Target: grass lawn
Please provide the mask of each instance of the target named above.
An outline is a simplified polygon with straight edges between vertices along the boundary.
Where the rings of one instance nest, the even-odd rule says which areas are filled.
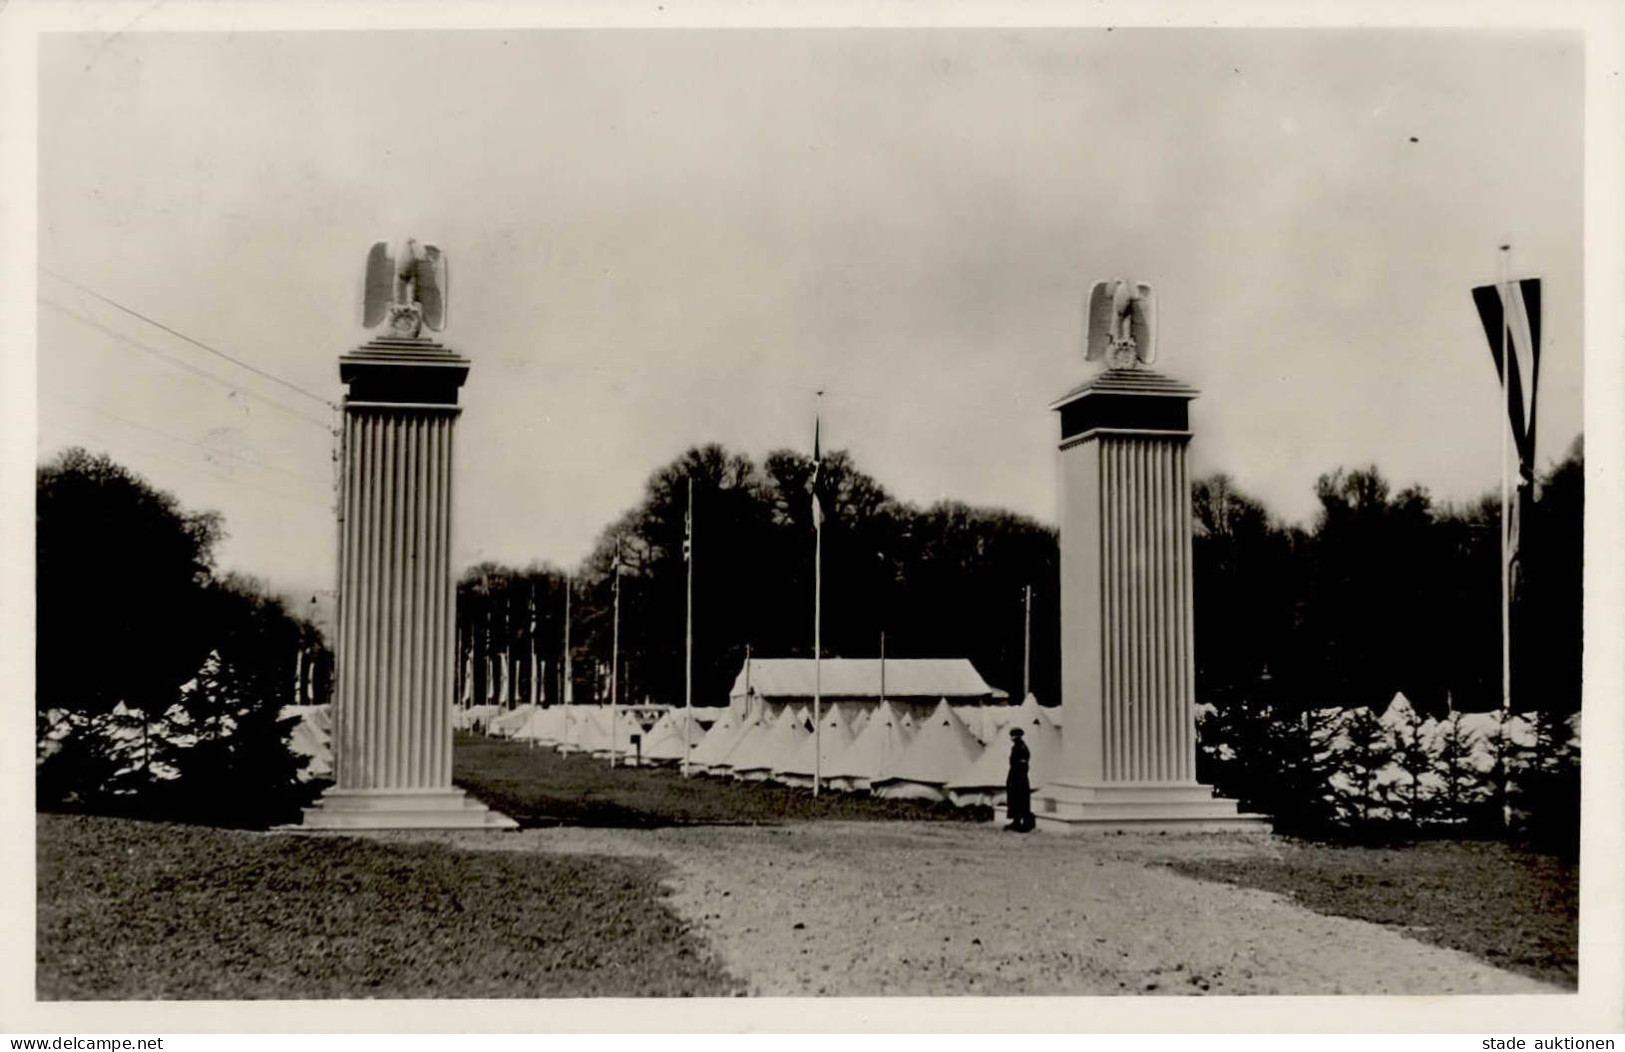
[[[851,793],[823,792],[815,801],[810,791],[699,775],[684,779],[676,768],[610,767],[607,761],[576,754],[566,755],[524,742],[459,733],[454,754],[454,782],[525,826],[576,825],[646,828],[699,823],[772,823],[804,819],[977,821],[991,818],[990,808],[959,808],[947,803],[877,799]]]
[[[662,900],[659,861],[459,851],[432,844],[388,844],[356,838],[286,836],[94,816],[43,814],[37,816],[37,995],[44,1000],[113,999],[426,998],[724,995],[739,987]]]
[[[1316,911],[1402,927],[1419,940],[1465,952],[1498,967],[1573,988],[1577,985],[1578,907],[1578,871],[1575,863],[1497,842],[1437,840],[1392,847],[1337,846],[1303,841],[1285,841],[1282,858],[1177,860],[1169,863],[1175,870],[1200,879],[1216,880],[1281,893]]]

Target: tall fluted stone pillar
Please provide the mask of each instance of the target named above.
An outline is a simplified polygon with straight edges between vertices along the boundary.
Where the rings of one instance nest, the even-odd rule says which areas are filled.
[[[515,824],[452,786],[452,718],[455,651],[455,593],[451,570],[453,447],[458,395],[471,363],[444,346],[428,339],[381,337],[340,358],[340,377],[349,386],[344,406],[336,686],[332,736],[335,783],[304,815],[304,829],[461,828],[511,828]]]
[[[1261,826],[1263,816],[1238,814],[1237,806],[1196,781],[1192,596],[1192,513],[1187,461],[1189,404],[1197,391],[1147,368],[1109,368],[1054,403],[1061,420],[1059,509],[1061,569],[1062,759],[1056,777],[1035,794],[1033,809],[1040,829],[1065,832],[1086,828],[1214,829]]]

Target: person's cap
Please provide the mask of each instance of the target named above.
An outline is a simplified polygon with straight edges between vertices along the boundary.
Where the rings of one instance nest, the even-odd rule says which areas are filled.
[[[1021,738],[1024,734],[1023,730],[1019,728],[1012,728],[1009,735],[1014,738]]]

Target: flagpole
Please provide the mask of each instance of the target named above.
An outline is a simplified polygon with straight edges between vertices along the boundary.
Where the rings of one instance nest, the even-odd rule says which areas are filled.
[[[573,700],[573,690],[571,682],[572,673],[570,647],[571,594],[573,583],[573,575],[567,573],[565,599],[563,654],[563,682],[561,686],[561,696],[566,709],[564,715],[564,743],[568,747],[570,735],[570,708]]]
[[[812,796],[818,797],[821,786],[822,763],[821,732],[821,547],[823,514],[819,495],[821,464],[821,454],[819,444],[820,413],[815,409],[815,453],[813,502],[815,527],[815,614],[814,637],[814,704],[815,766]],[[821,404],[822,390],[817,394]]]
[[[565,598],[562,679],[560,697],[565,705],[570,705],[573,699],[572,670],[570,639],[571,593],[573,582],[573,575],[567,574]]]
[[[1028,584],[1024,589],[1024,604],[1025,608],[1024,621],[1023,685],[1021,702],[1024,704],[1027,697],[1030,693],[1030,639],[1031,603],[1032,589]]]
[[[616,765],[615,740],[618,717],[618,678],[619,668],[618,653],[619,613],[621,581],[620,541],[617,537],[615,563],[612,640],[612,665],[610,673],[611,701],[610,764],[612,768]]]
[[[688,511],[685,523],[685,536],[684,553],[687,566],[686,626],[685,641],[685,699],[684,748],[681,774],[686,778],[689,773],[689,757],[692,717],[692,666],[693,574],[692,534],[693,520],[693,479],[691,475],[688,480]]]
[[[1508,448],[1511,413],[1509,376],[1512,364],[1508,357],[1508,333],[1513,309],[1510,276],[1510,245],[1502,245],[1500,260],[1502,300],[1501,355],[1502,404],[1501,437],[1501,513],[1500,547],[1502,578],[1501,625],[1502,629],[1502,708],[1504,718],[1511,712],[1511,586],[1509,551],[1510,539]]]
[[[1508,453],[1509,434],[1511,426],[1510,377],[1512,363],[1509,357],[1508,336],[1513,307],[1510,274],[1510,244],[1503,244],[1500,248],[1500,264],[1502,315],[1501,338],[1501,464],[1500,558],[1502,574],[1501,619],[1502,641],[1502,736],[1506,735],[1506,720],[1511,714],[1511,612],[1510,535]],[[1503,794],[1503,826],[1511,826],[1511,801]]]
[[[821,567],[821,524],[815,528],[815,620],[814,663],[815,674],[814,691],[815,751],[815,767],[813,789],[814,797],[818,796],[821,782]]]

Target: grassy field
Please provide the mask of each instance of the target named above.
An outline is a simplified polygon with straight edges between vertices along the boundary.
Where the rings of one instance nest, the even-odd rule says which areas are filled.
[[[44,814],[37,816],[37,995],[44,1000],[115,999],[413,998],[716,995],[735,993],[739,986],[663,902],[660,861],[457,851],[436,845],[383,844],[355,838],[297,837],[100,817]]]
[[[1176,870],[1199,879],[1218,880],[1283,894],[1318,912],[1360,919],[1402,928],[1414,938],[1468,953],[1495,966],[1573,988],[1577,982],[1578,918],[1578,873],[1575,863],[1493,841],[1423,841],[1396,847],[1357,847],[1286,840],[1280,858],[1183,859],[1168,863]]]
[[[607,761],[560,753],[521,742],[461,733],[454,754],[454,782],[525,826],[571,825],[646,828],[702,823],[707,824],[772,823],[806,819],[979,821],[991,818],[990,808],[956,808],[950,804],[878,799],[847,793],[824,792],[815,801],[810,791],[696,775],[684,780],[675,768],[610,767]]]

